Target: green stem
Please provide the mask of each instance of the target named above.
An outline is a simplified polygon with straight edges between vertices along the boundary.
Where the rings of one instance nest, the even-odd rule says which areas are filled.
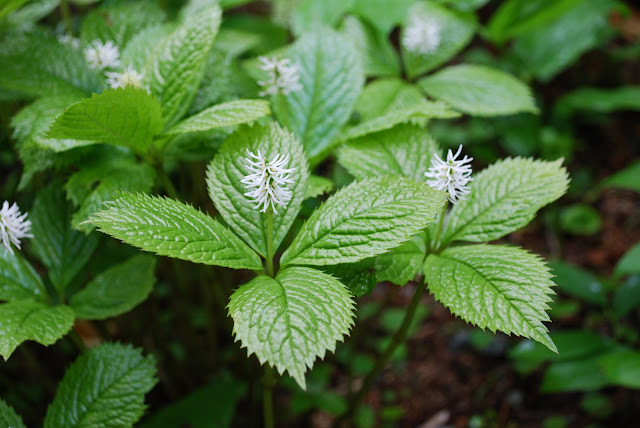
[[[270,208],[267,212],[267,224],[266,243],[267,247],[266,264],[266,274],[271,277],[274,277],[274,269],[273,260],[274,256],[273,239],[273,212]]]
[[[180,198],[176,189],[167,173],[164,170],[161,163],[156,168],[157,173],[161,180],[164,188],[167,193],[170,197],[174,199],[179,200]]]
[[[263,414],[264,428],[272,428],[276,425],[274,423],[273,404],[273,388],[275,384],[275,380],[273,374],[273,369],[268,364],[264,366],[263,389]]]
[[[448,199],[443,206],[442,209],[440,213],[439,220],[436,237],[432,244],[432,249],[433,247],[435,253],[436,252],[440,249],[440,240],[443,229],[443,224],[446,213],[449,203]]]
[[[73,25],[71,17],[71,15],[69,7],[67,0],[61,0],[60,3],[60,8],[62,16],[65,26],[66,30],[69,34],[73,35]]]
[[[69,336],[72,341],[76,347],[80,354],[84,353],[87,349],[86,345],[82,339],[76,331],[72,329],[69,333]]]

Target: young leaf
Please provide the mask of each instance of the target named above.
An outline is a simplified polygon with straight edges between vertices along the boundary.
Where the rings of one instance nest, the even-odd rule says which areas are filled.
[[[28,261],[23,258],[19,253],[13,254],[7,251],[0,250],[0,301],[10,301],[28,299],[42,301],[46,300],[46,289],[42,280],[38,274]]]
[[[298,213],[305,194],[306,182],[309,175],[302,147],[293,134],[273,123],[265,126],[242,127],[226,140],[209,166],[207,176],[207,182],[210,196],[225,221],[253,248],[265,257],[267,250],[266,225],[267,215],[256,208],[256,203],[244,195],[247,191],[241,180],[248,174],[246,158],[248,150],[256,154],[260,151],[262,155],[271,160],[278,154],[285,156],[290,155],[290,162],[284,168],[296,168],[290,176],[294,183],[286,185],[292,192],[292,198],[285,207],[278,207],[278,214],[273,217],[273,239],[272,243],[274,250],[278,248]]]
[[[331,150],[331,145],[341,126],[347,122],[362,88],[364,81],[364,74],[359,55],[352,44],[337,33],[328,28],[303,35],[289,51],[287,57],[299,67],[300,82],[302,89],[280,96],[281,100],[273,105],[274,111],[280,122],[291,130],[301,140],[312,165],[317,164]]]
[[[270,114],[269,103],[263,100],[236,100],[213,106],[199,113],[184,120],[167,131],[166,134],[177,134],[202,131],[206,131],[217,128],[232,126],[244,123],[248,123]]]
[[[463,246],[445,249],[441,254],[430,254],[425,261],[423,268],[429,289],[438,301],[450,309],[452,313],[482,328],[488,328],[493,331],[499,330],[508,334],[512,333],[536,340],[555,352],[556,348],[549,336],[547,329],[542,322],[550,320],[546,312],[553,293],[550,269],[546,267],[541,258],[520,248],[479,244],[481,245]]]
[[[145,90],[128,87],[124,89],[108,90],[69,106],[54,122],[48,134],[49,137],[96,141],[106,143],[125,146],[140,154],[146,154],[153,137],[162,131],[162,122],[160,105],[155,97],[149,94]]]
[[[94,235],[87,236],[71,228],[72,204],[66,200],[63,190],[56,183],[38,193],[29,217],[32,222],[32,232],[34,236],[32,245],[36,253],[47,268],[51,282],[59,292],[63,292],[69,283],[88,261],[98,244],[98,236]]]
[[[262,364],[267,363],[276,367],[281,375],[285,370],[294,378],[301,388],[306,389],[304,374],[307,369],[312,367],[316,357],[323,358],[327,350],[334,352],[336,341],[342,340],[353,324],[354,310],[354,302],[344,285],[331,276],[314,269],[298,267],[293,267],[281,271],[274,279],[264,275],[259,276],[241,287],[230,297],[229,312],[234,321],[234,333],[251,355],[255,353]]]
[[[0,424],[7,427],[12,428],[26,428],[23,422],[21,417],[15,412],[16,411],[1,399],[0,398]]]
[[[391,129],[367,135],[350,141],[338,149],[338,162],[348,170],[352,175],[358,179],[388,175],[396,175],[409,177],[421,182],[427,182],[424,174],[429,168],[433,154],[439,151],[438,147],[421,126],[406,124],[397,126]]]
[[[302,227],[290,246],[284,253],[281,260],[282,265],[300,264],[317,265],[327,265],[354,262],[381,254],[392,248],[396,247],[408,240],[434,220],[444,204],[445,194],[432,189],[426,185],[404,177],[387,176],[367,179],[347,186],[329,198],[321,207],[316,210]]]
[[[550,162],[519,158],[509,158],[498,162],[474,176],[474,180],[471,184],[471,192],[467,199],[460,200],[454,205],[445,228],[443,242],[447,243],[455,240],[477,242],[485,242],[497,239],[529,223],[539,209],[561,197],[566,191],[568,184],[567,170],[562,166],[562,159]]]
[[[477,116],[492,116],[513,114],[523,112],[538,113],[533,97],[529,88],[514,77],[501,71],[484,66],[474,65],[456,65],[444,69],[423,79],[418,82],[428,95],[446,102],[460,111]]]
[[[155,259],[147,255],[138,255],[103,272],[86,285],[86,287],[72,296],[69,303],[74,310],[78,319],[104,319],[122,314],[132,309],[147,298],[152,289],[154,282]]]
[[[188,205],[174,200],[142,194],[135,194],[123,192],[116,200],[105,204],[107,208],[94,214],[89,221],[105,233],[143,250],[158,254],[199,263],[242,269],[261,270],[262,264],[259,257],[231,232],[211,217]]]
[[[67,306],[59,306],[51,307],[41,303],[30,300],[17,300],[0,305],[0,351],[0,355],[7,361],[18,345],[27,340],[33,340],[46,346],[53,344],[70,330],[74,321],[74,311]]]
[[[143,357],[141,351],[128,345],[111,343],[98,346],[84,353],[70,366],[60,384],[54,400],[48,408],[43,428],[52,428],[65,427],[69,428],[84,427],[106,428],[115,426],[124,427],[132,427],[145,412],[144,395],[151,390],[157,381],[155,377],[155,362],[152,356]]]
[[[196,15],[188,17],[180,27],[161,44],[147,64],[144,74],[149,77],[149,84],[151,91],[159,97],[162,105],[162,116],[165,121],[165,130],[176,122],[184,115],[192,101],[203,76],[208,54],[211,49],[220,24],[221,14],[220,8],[215,4],[201,10]]]

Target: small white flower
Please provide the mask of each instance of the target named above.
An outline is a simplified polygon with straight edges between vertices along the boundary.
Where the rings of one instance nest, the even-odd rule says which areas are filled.
[[[425,55],[434,52],[441,42],[440,26],[437,22],[431,19],[417,16],[412,16],[408,25],[405,30],[402,43],[408,51],[421,55]]]
[[[111,40],[104,43],[100,40],[94,40],[84,51],[85,58],[92,69],[104,69],[110,67],[118,67],[120,64],[119,57],[120,55],[119,50]]]
[[[76,38],[75,38],[70,34],[66,33],[66,34],[59,35],[57,38],[59,42],[60,43],[64,45],[68,45],[75,49],[79,49],[80,47],[80,40]]]
[[[260,69],[269,73],[267,80],[257,82],[260,86],[266,88],[258,94],[262,96],[282,94],[286,94],[300,90],[302,86],[299,81],[300,78],[298,66],[294,64],[288,59],[277,60],[276,58],[269,58],[261,56],[257,59],[261,62]]]
[[[137,88],[141,88],[144,76],[129,66],[126,71],[122,72],[106,72],[107,80],[107,84],[112,88],[124,88],[130,86]]]
[[[9,252],[13,255],[12,243],[19,249],[21,248],[20,241],[23,238],[31,238],[34,236],[29,233],[32,221],[26,220],[28,213],[21,214],[18,206],[15,202],[11,207],[8,202],[5,200],[0,211],[0,236],[1,242],[5,247],[5,253]]]
[[[447,160],[443,161],[436,153],[428,172],[425,173],[425,177],[429,178],[426,183],[434,189],[447,192],[450,201],[455,204],[458,199],[464,199],[470,192],[467,183],[472,180],[471,175],[472,171],[471,166],[467,164],[473,160],[465,155],[463,159],[459,160],[455,159],[460,155],[462,148],[462,144],[454,156],[450,148],[448,151]]]
[[[258,209],[262,205],[261,212],[265,212],[271,206],[275,214],[277,214],[276,205],[285,206],[291,199],[292,195],[292,191],[286,188],[287,183],[295,183],[289,178],[289,174],[294,172],[296,168],[286,168],[289,162],[289,153],[285,156],[278,154],[270,161],[266,159],[259,150],[257,155],[247,150],[249,158],[245,158],[249,174],[244,177],[241,181],[249,191],[244,195],[250,198],[257,204],[255,208]]]

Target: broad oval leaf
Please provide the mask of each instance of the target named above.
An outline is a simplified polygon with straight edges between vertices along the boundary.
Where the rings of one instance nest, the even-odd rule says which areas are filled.
[[[278,214],[273,216],[273,237],[272,244],[275,252],[281,243],[298,213],[305,194],[306,184],[309,174],[303,148],[294,135],[283,129],[276,122],[265,126],[241,127],[224,142],[208,169],[207,180],[209,194],[217,209],[228,224],[232,226],[234,231],[261,255],[266,256],[267,248],[267,218],[245,194],[247,190],[241,181],[248,173],[246,161],[248,150],[256,154],[260,151],[267,159],[272,159],[277,155],[291,155],[287,168],[297,168],[289,177],[295,182],[286,186],[292,193],[292,198],[285,208],[278,207]]]
[[[465,200],[460,200],[454,205],[445,228],[443,243],[447,243],[456,240],[460,241],[485,242],[497,239],[529,223],[540,208],[556,200],[565,193],[568,185],[568,176],[566,170],[562,165],[562,159],[550,162],[519,158],[508,158],[494,164],[474,176],[474,180],[471,185],[471,192]]]
[[[57,306],[53,307],[31,300],[17,300],[0,305],[0,353],[5,360],[9,358],[18,345],[28,340],[33,340],[46,346],[53,344],[70,330],[74,321],[74,311],[67,306]]]
[[[262,264],[258,255],[231,232],[214,219],[189,205],[170,199],[142,194],[134,194],[122,192],[116,200],[105,204],[107,208],[94,214],[89,221],[98,227],[100,231],[146,251],[193,262],[240,269],[262,270]]]
[[[54,400],[48,409],[44,423],[44,428],[54,428],[65,427],[70,428],[91,426],[96,428],[121,427],[132,427],[145,412],[144,395],[157,383],[154,357],[144,357],[140,350],[128,345],[110,343],[98,346],[82,354],[67,370],[59,386]]]
[[[418,82],[428,95],[446,102],[458,110],[476,116],[492,116],[514,114],[522,112],[538,113],[531,91],[526,85],[514,77],[501,71],[484,66],[474,65],[456,65],[444,69],[423,79]]]
[[[30,299],[45,301],[47,296],[45,285],[39,275],[28,261],[23,258],[21,254],[17,252],[13,254],[0,248],[0,301],[8,301]]]
[[[340,129],[348,120],[363,86],[364,74],[359,55],[352,44],[337,33],[327,28],[303,35],[288,52],[288,57],[299,69],[301,89],[285,95],[279,95],[273,105],[274,111],[280,122],[291,130],[301,141],[312,165],[317,164],[329,152]]]
[[[434,220],[444,204],[445,194],[415,180],[403,177],[386,176],[367,179],[349,185],[332,196],[319,208],[310,217],[298,233],[291,245],[282,256],[282,264],[328,265],[354,262],[383,253],[404,243]]]
[[[342,340],[353,324],[354,310],[354,303],[350,294],[343,284],[333,277],[314,269],[299,267],[291,267],[280,272],[275,279],[262,275],[242,286],[230,297],[229,312],[234,321],[234,333],[236,337],[248,351],[249,355],[255,353],[262,364],[267,363],[276,367],[279,373],[288,372],[302,388],[306,388],[304,374],[308,368],[312,368],[314,362],[317,357],[323,358],[327,350],[334,351],[336,342]]]
[[[480,245],[462,246],[445,249],[441,254],[430,254],[425,261],[423,268],[429,289],[440,302],[464,320],[483,328],[488,328],[493,331],[499,330],[507,334],[515,334],[533,339],[543,344],[556,353],[557,351],[542,321],[550,321],[547,312],[553,291],[550,270],[539,256],[531,254],[521,248],[481,244]]]

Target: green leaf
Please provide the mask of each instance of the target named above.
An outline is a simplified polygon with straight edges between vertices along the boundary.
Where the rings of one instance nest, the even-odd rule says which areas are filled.
[[[277,154],[290,155],[289,168],[297,168],[290,176],[294,183],[286,186],[292,193],[292,198],[285,208],[278,208],[278,214],[273,216],[273,249],[277,249],[287,233],[298,213],[305,194],[306,182],[309,175],[302,147],[293,134],[273,123],[266,126],[241,127],[227,139],[208,168],[207,181],[210,196],[221,215],[237,234],[261,255],[266,256],[267,248],[267,214],[261,212],[245,194],[247,190],[241,181],[248,173],[246,159],[248,150],[256,154],[260,151],[267,159],[273,159]]]
[[[629,350],[623,350],[623,351],[612,353],[602,357],[599,362],[604,372],[605,376],[610,383],[628,388],[640,389],[640,352]]]
[[[448,248],[439,254],[429,254],[423,267],[429,289],[438,301],[450,309],[452,313],[482,328],[488,328],[494,332],[498,330],[508,334],[512,333],[536,340],[555,352],[558,351],[549,336],[543,321],[550,321],[546,313],[553,291],[550,271],[541,258],[517,247],[486,245],[477,245]]]
[[[77,318],[82,319],[99,320],[117,316],[129,311],[146,299],[152,290],[155,280],[154,274],[155,266],[155,259],[147,255],[138,255],[103,272],[86,285],[83,289],[73,295],[69,303],[74,310]]]
[[[133,36],[130,41],[123,49],[120,59],[123,68],[129,67],[142,72],[146,64],[154,54],[154,48],[156,47],[172,33],[176,26],[173,23],[169,24],[160,24],[148,27]]]
[[[391,8],[387,0],[356,0],[353,11],[363,17],[370,23],[380,30],[380,32],[386,35],[391,31],[393,27],[402,23],[410,6],[416,0],[394,0]]]
[[[365,178],[389,175],[396,175],[409,177],[421,182],[427,182],[424,173],[429,169],[433,154],[439,151],[435,142],[421,126],[406,124],[396,126],[388,130],[370,134],[350,141],[346,144],[340,147],[337,153],[338,161],[344,167],[355,177],[360,180]]]
[[[573,392],[595,391],[607,386],[609,382],[600,368],[600,363],[601,356],[592,356],[584,359],[561,362],[551,364],[545,373],[540,389],[544,393]]]
[[[155,97],[149,94],[145,90],[129,87],[122,89],[108,90],[72,105],[65,110],[63,114],[57,117],[48,134],[49,137],[94,141],[125,146],[140,154],[146,154],[154,136],[159,134],[162,129],[162,122],[160,105]]]
[[[167,131],[167,134],[176,134],[203,131],[246,123],[252,122],[260,118],[270,114],[269,103],[263,100],[236,100],[213,106],[199,113],[184,120]]]
[[[508,158],[495,163],[475,176],[467,199],[460,200],[454,205],[445,228],[443,243],[447,243],[456,240],[476,242],[485,242],[497,239],[529,223],[540,208],[556,200],[565,193],[568,185],[568,178],[566,170],[562,165],[562,160],[549,162],[520,158]]]
[[[402,109],[416,105],[423,101],[425,97],[419,87],[413,84],[409,84],[398,78],[382,78],[374,81],[366,85],[361,94],[356,105],[356,110],[363,122],[390,114],[397,110]]]
[[[619,319],[625,316],[634,309],[640,306],[640,274],[635,274],[625,279],[615,291],[613,298],[612,307],[614,313]],[[638,263],[635,268],[637,270]]]
[[[339,22],[343,15],[353,7],[355,0],[308,0],[299,3],[293,12],[291,19],[291,28],[295,36],[299,36],[309,31],[313,31],[325,27],[333,27]]]
[[[74,321],[74,313],[72,309],[66,306],[49,307],[41,303],[30,300],[19,300],[0,305],[0,342],[0,353],[6,361],[21,342],[33,340],[46,346],[53,344],[70,330]]]
[[[26,428],[23,422],[21,417],[14,411],[15,410],[2,400],[0,398],[0,423],[7,427],[12,428]]]
[[[640,86],[624,86],[612,89],[586,88],[581,88],[569,93],[558,100],[556,104],[555,109],[563,113],[584,112],[610,113],[616,111],[625,110],[636,111],[640,110]]]
[[[522,112],[538,113],[530,89],[520,81],[511,75],[495,69],[478,65],[456,65],[444,69],[423,79],[418,82],[428,95],[446,102],[460,111],[477,116],[491,116],[515,114]]]
[[[212,218],[189,205],[166,198],[122,192],[116,200],[105,204],[107,208],[94,214],[89,221],[105,233],[143,250],[192,262],[241,269],[262,270],[262,264],[258,256],[230,231]]]
[[[554,281],[562,291],[572,296],[577,297],[589,303],[602,306],[606,305],[608,291],[603,282],[589,272],[578,267],[562,261],[554,261],[549,264],[555,276]]]
[[[200,10],[196,15],[188,17],[184,23],[180,26],[161,44],[147,63],[144,74],[149,77],[149,86],[151,91],[159,97],[162,105],[162,116],[165,121],[165,129],[167,129],[179,120],[187,111],[203,78],[208,55],[211,49],[220,24],[221,16],[221,9],[215,4]]]
[[[0,252],[0,301],[10,301],[28,299],[32,299],[42,301],[46,300],[47,295],[45,286],[39,275],[28,261],[23,258],[21,254],[17,253],[13,254],[3,249]]]
[[[229,312],[234,321],[234,334],[251,355],[255,353],[261,363],[275,366],[281,375],[285,370],[295,379],[302,389],[306,388],[304,374],[307,369],[312,367],[316,357],[323,358],[327,350],[334,352],[336,341],[341,341],[353,324],[354,310],[354,302],[344,285],[331,276],[311,268],[293,267],[281,271],[275,279],[262,275],[242,286],[230,297]]]
[[[434,69],[448,61],[465,47],[471,40],[474,34],[476,25],[474,15],[448,9],[433,2],[420,1],[414,4],[407,13],[401,36],[401,41],[412,19],[423,20],[438,28],[439,44],[433,52],[425,55],[408,51],[402,43],[402,53],[409,78],[414,78]]]
[[[290,49],[287,56],[299,69],[300,83],[303,89],[281,96],[273,104],[274,111],[280,122],[291,130],[301,140],[312,165],[317,164],[329,152],[341,126],[347,122],[362,88],[364,81],[364,73],[360,61],[360,57],[352,43],[332,30],[325,29],[304,35]]]
[[[304,199],[310,198],[314,198],[324,194],[329,193],[333,189],[334,185],[331,180],[321,176],[315,175],[310,175],[307,181],[307,186],[305,194]]]
[[[637,161],[624,169],[608,177],[600,184],[599,188],[619,188],[632,190],[640,194],[640,161]]]
[[[571,234],[578,235],[593,235],[599,232],[602,228],[602,221],[599,212],[591,205],[583,203],[575,203],[562,208],[559,215],[559,223],[562,230]]]
[[[144,395],[157,383],[154,357],[143,357],[141,351],[129,345],[111,343],[101,345],[83,353],[67,370],[59,386],[54,400],[48,409],[44,423],[44,428],[73,427],[87,427],[104,428],[116,426],[123,427],[132,427],[145,412]]]
[[[421,235],[416,235],[409,241],[377,257],[375,263],[376,276],[378,282],[388,281],[399,286],[403,286],[415,278],[420,271],[425,258],[426,250],[425,238]]]
[[[98,236],[94,235],[87,236],[71,228],[72,204],[65,199],[64,191],[55,183],[38,193],[30,214],[33,238],[32,245],[36,253],[48,270],[49,277],[56,290],[61,293],[84,266],[92,255],[98,244]]]
[[[443,205],[445,194],[408,178],[387,176],[367,179],[347,186],[329,198],[321,207],[316,210],[302,227],[290,246],[282,256],[281,262],[283,266],[293,264],[326,265],[354,262],[381,254],[403,243],[435,220]]]
[[[615,275],[618,276],[627,274],[631,274],[640,273],[640,243],[637,243],[625,253],[615,266]]]
[[[335,277],[347,287],[351,294],[357,298],[370,294],[376,286],[378,282],[376,277],[375,264],[376,258],[368,258],[355,263],[348,263],[326,266],[321,269],[325,272]]]

